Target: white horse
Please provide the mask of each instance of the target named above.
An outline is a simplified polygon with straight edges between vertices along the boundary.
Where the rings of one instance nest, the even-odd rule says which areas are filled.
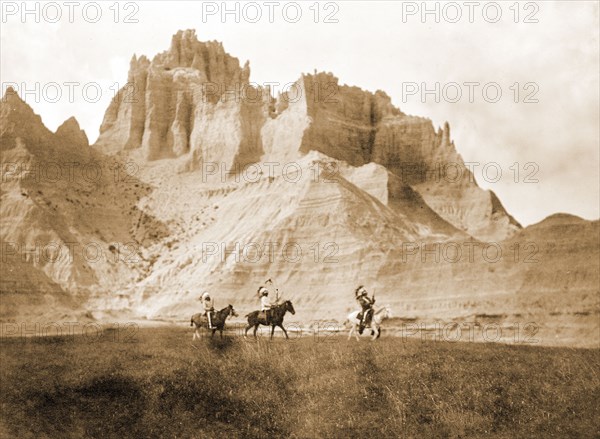
[[[381,323],[385,320],[392,317],[392,313],[389,306],[385,306],[375,311],[371,320],[370,328],[372,335],[372,341],[376,340],[380,336],[381,332]],[[349,314],[346,321],[349,321],[351,326],[350,331],[348,337],[349,341],[354,333],[357,341],[359,341],[358,330],[361,322],[358,316],[361,311],[355,311]]]

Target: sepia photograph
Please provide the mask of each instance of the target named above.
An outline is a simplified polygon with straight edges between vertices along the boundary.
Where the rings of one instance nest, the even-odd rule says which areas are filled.
[[[305,439],[396,438],[600,438],[600,1],[316,1],[3,1],[0,11],[0,438],[191,438],[301,438]]]

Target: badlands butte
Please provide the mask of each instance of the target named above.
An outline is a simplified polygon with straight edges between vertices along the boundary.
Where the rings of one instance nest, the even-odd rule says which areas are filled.
[[[215,295],[217,309],[232,303],[242,315],[257,308],[256,288],[269,277],[296,306],[296,321],[307,324],[317,319],[342,321],[348,311],[355,308],[353,289],[361,283],[374,293],[379,304],[390,304],[399,322],[465,321],[503,324],[537,322],[544,344],[597,345],[599,304],[599,223],[560,213],[524,229],[506,210],[494,192],[480,188],[455,147],[448,124],[436,130],[429,119],[403,114],[385,93],[340,84],[332,73],[303,74],[287,92],[272,96],[271,90],[250,83],[250,68],[225,52],[219,42],[199,42],[194,31],[181,31],[173,36],[170,49],[152,58],[132,56],[127,84],[107,108],[97,141],[92,145],[73,117],[52,133],[14,90],[8,89],[0,104],[0,132],[2,171],[1,212],[2,267],[0,314],[1,322],[138,319],[183,321],[199,309],[198,296],[206,289]]]

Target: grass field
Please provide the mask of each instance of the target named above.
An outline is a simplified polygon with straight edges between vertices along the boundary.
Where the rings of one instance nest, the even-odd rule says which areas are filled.
[[[203,339],[192,344],[190,328],[144,328],[135,335],[136,342],[117,340],[108,331],[96,342],[80,337],[17,338],[0,340],[1,437],[28,438],[128,438],[279,438],[363,438],[367,437],[446,438],[532,438],[597,438],[600,434],[600,351],[492,344],[407,341],[385,336],[378,341],[347,342],[343,337],[303,338],[286,343],[283,339],[250,341],[230,336],[222,341]]]

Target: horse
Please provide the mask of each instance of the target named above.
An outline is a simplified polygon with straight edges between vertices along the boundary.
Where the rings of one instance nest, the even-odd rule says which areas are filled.
[[[281,304],[272,306],[271,309],[271,321],[269,324],[266,319],[266,315],[260,316],[261,311],[255,311],[246,315],[248,322],[248,326],[245,328],[244,337],[247,337],[247,332],[251,327],[255,327],[253,332],[255,339],[259,325],[272,326],[270,338],[273,339],[274,331],[276,326],[280,327],[283,331],[287,339],[289,339],[286,329],[283,326],[283,321],[285,314],[289,311],[293,315],[296,313],[291,301],[287,300]]]
[[[226,319],[230,316],[239,316],[231,304],[226,307],[213,313],[211,320],[213,326],[212,330],[211,339],[215,334],[216,330],[220,330],[220,337],[223,338],[223,332]],[[196,326],[193,336],[193,340],[200,338],[200,334],[199,330],[202,326],[206,326],[208,329],[208,318],[202,313],[197,313],[192,316],[190,326]]]
[[[392,317],[392,313],[390,308],[388,306],[384,306],[374,312],[372,317],[370,326],[371,330],[372,340],[373,341],[380,337],[381,333],[381,323],[385,320]],[[357,341],[359,341],[358,332],[358,328],[360,325],[360,320],[358,317],[361,311],[354,311],[348,315],[347,320],[351,323],[351,328],[348,337],[349,341],[353,334],[355,335]]]

